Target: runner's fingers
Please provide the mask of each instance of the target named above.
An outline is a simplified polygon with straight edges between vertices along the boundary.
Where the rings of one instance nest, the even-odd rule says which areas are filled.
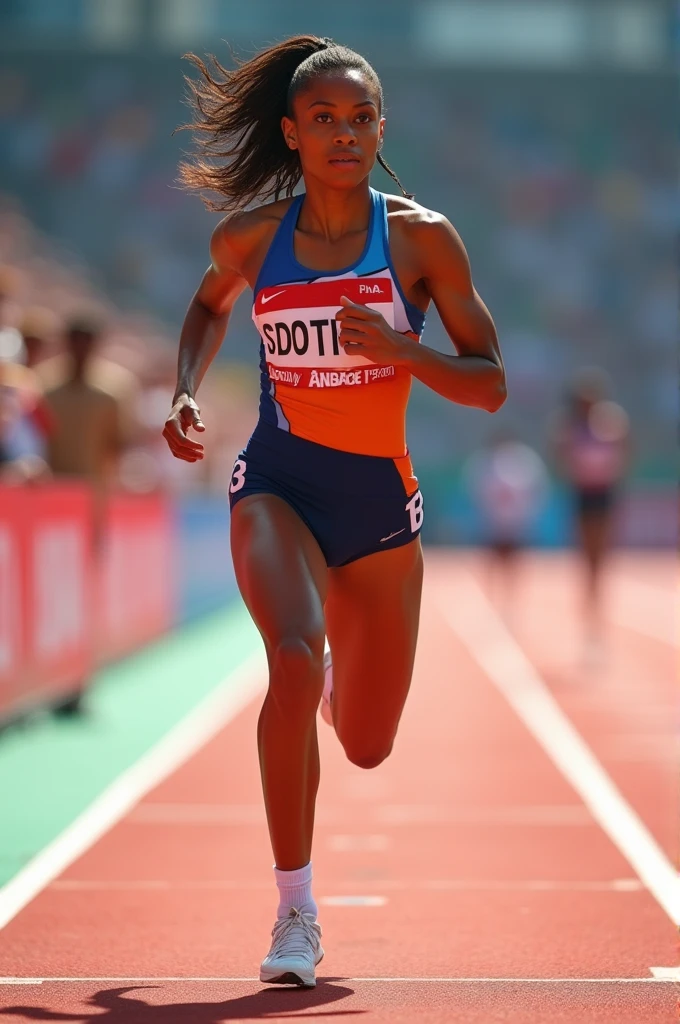
[[[191,427],[199,431],[205,431],[205,426],[201,419],[199,409],[193,406],[184,406],[179,413],[184,431]]]
[[[185,461],[192,464],[198,461],[202,461],[203,455],[198,458],[192,457],[173,451],[172,452],[173,456],[181,461]]]
[[[341,320],[340,323],[340,333],[349,330],[356,331],[362,333],[368,333],[375,330],[375,323],[364,320],[352,317]]]
[[[170,449],[174,457],[189,462],[195,462],[203,459],[203,453],[186,448],[177,445],[169,444]]]
[[[368,340],[371,332],[358,329],[353,326],[344,326],[344,324],[338,333],[340,342],[342,344],[355,341],[366,343]]]
[[[185,452],[189,454],[199,455],[204,449],[203,445],[187,437],[180,423],[173,417],[170,417],[166,423],[163,432],[165,438],[174,454],[177,451]]]
[[[340,324],[345,325],[353,322],[366,328],[373,326],[381,319],[381,315],[364,307],[355,307],[343,310],[334,317]]]
[[[378,312],[362,304],[354,303],[345,296],[341,296],[343,306],[336,315],[336,319],[342,320],[348,317],[354,316],[362,320],[375,320],[381,316]]]

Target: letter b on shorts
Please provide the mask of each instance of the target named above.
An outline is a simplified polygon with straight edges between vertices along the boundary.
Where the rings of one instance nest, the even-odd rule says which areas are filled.
[[[423,519],[423,500],[421,492],[418,490],[406,505],[406,509],[409,513],[411,532],[414,533],[419,530],[422,525]]]

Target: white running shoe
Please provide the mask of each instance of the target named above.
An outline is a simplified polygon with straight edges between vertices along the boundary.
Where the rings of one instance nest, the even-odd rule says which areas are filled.
[[[325,955],[320,943],[321,928],[312,915],[292,908],[287,918],[278,919],[272,931],[272,944],[269,952],[261,964],[260,977],[261,982],[288,984],[310,987],[316,987],[315,968]]]
[[[324,686],[319,710],[322,718],[328,725],[333,726],[332,707],[331,708],[333,688],[332,667],[332,659],[330,650],[325,652],[324,657]]]

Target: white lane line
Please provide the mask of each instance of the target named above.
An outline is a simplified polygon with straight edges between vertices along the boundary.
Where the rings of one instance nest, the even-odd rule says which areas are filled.
[[[383,852],[391,846],[391,838],[382,834],[335,834],[328,837],[327,848],[333,852]]]
[[[345,977],[332,979],[339,982],[388,983],[508,984],[547,984],[554,985],[587,984],[650,984],[676,982],[676,977],[657,976],[647,977],[611,977],[587,978],[562,976],[549,978],[531,977]],[[260,982],[258,977],[181,977],[89,977],[0,978],[0,985],[85,984],[114,982],[119,983],[231,983],[235,982],[244,983]],[[652,971],[675,970],[662,968],[651,968]]]
[[[392,891],[434,890],[559,892],[566,891],[633,893],[646,890],[641,881],[635,877],[609,880],[543,880],[435,879],[431,880],[415,879],[381,879],[377,884],[375,879],[365,883],[358,881],[344,883],[353,890],[364,884]],[[270,881],[229,879],[217,880],[120,880],[58,879],[50,884],[49,890],[63,892],[115,891],[165,891],[176,890],[204,891],[237,890],[250,891],[271,889]],[[335,888],[342,887],[343,883],[338,883]]]
[[[0,890],[0,929],[7,925],[30,901],[124,816],[147,793],[175,771],[213,737],[250,702],[266,683],[266,662],[263,652],[249,657],[234,669],[191,711],[136,762],[115,779],[68,827],[39,853]]]
[[[174,826],[186,825],[192,827],[199,825],[217,826],[246,825],[266,827],[266,818],[264,804],[211,804],[144,801],[132,810],[129,816],[129,823],[136,825],[159,826],[170,824]],[[356,811],[350,807],[319,806],[316,812],[315,819],[316,825],[347,823],[354,823],[356,819]]]
[[[409,804],[386,804],[377,809],[377,820],[383,824],[396,825],[417,823],[421,824],[454,823],[460,825],[486,825],[577,826],[592,826],[596,824],[588,809],[581,804],[565,805],[524,805],[453,807],[449,805]]]
[[[188,825],[193,826],[198,824],[219,825],[240,825],[249,824],[266,825],[266,818],[263,804],[250,804],[238,805],[194,803],[190,804],[153,802],[142,802],[131,812],[129,820],[133,824],[160,825]]]
[[[456,587],[452,592],[441,587],[438,594],[440,611],[451,628],[462,641],[551,760],[580,796],[596,820],[665,911],[676,924],[680,921],[680,883],[676,871],[652,835],[627,801],[564,713],[533,665],[504,624],[470,573],[460,572],[456,574]]]
[[[644,885],[637,879],[617,879],[609,881],[577,881],[523,880],[516,881],[506,880],[495,881],[437,880],[422,883],[422,888],[437,890],[488,891],[566,892],[606,892],[627,893],[643,891]],[[409,888],[419,888],[415,885]]]
[[[582,804],[548,805],[454,806],[447,804],[379,804],[368,812],[372,824],[396,826],[414,824],[503,825],[568,826],[580,827],[596,825],[588,809]],[[128,822],[147,826],[182,825],[193,827],[197,825],[220,826],[245,825],[266,826],[264,804],[246,804],[242,805],[169,803],[145,801],[130,811]],[[357,812],[353,807],[324,806],[317,808],[316,825],[356,824]]]
[[[341,895],[321,897],[319,903],[326,906],[363,906],[376,907],[385,906],[388,901],[386,897],[375,895],[351,895]]]
[[[656,980],[673,981],[680,982],[680,967],[676,966],[677,967],[651,967],[650,970]]]
[[[655,586],[629,579],[616,581],[611,588],[611,594],[606,604],[608,617],[618,624],[652,638],[673,646],[680,646],[680,632],[678,628],[678,615],[680,611],[677,593],[666,592]]]

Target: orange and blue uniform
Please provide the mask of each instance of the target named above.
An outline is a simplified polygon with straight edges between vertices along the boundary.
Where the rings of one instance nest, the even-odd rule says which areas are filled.
[[[363,255],[351,266],[326,274],[300,265],[294,256],[294,235],[304,195],[295,197],[278,228],[263,263],[254,290],[253,319],[260,335],[261,398],[259,423],[235,464],[230,489],[231,505],[250,493],[275,493],[288,502],[313,531],[329,565],[342,565],[371,553],[407,543],[420,531],[423,516],[422,501],[405,441],[405,417],[411,382],[411,373],[395,365],[379,365],[356,353],[348,354],[339,342],[339,324],[335,318],[343,296],[380,312],[392,328],[419,342],[426,315],[405,298],[395,273],[389,251],[386,196],[370,188],[371,212]]]

